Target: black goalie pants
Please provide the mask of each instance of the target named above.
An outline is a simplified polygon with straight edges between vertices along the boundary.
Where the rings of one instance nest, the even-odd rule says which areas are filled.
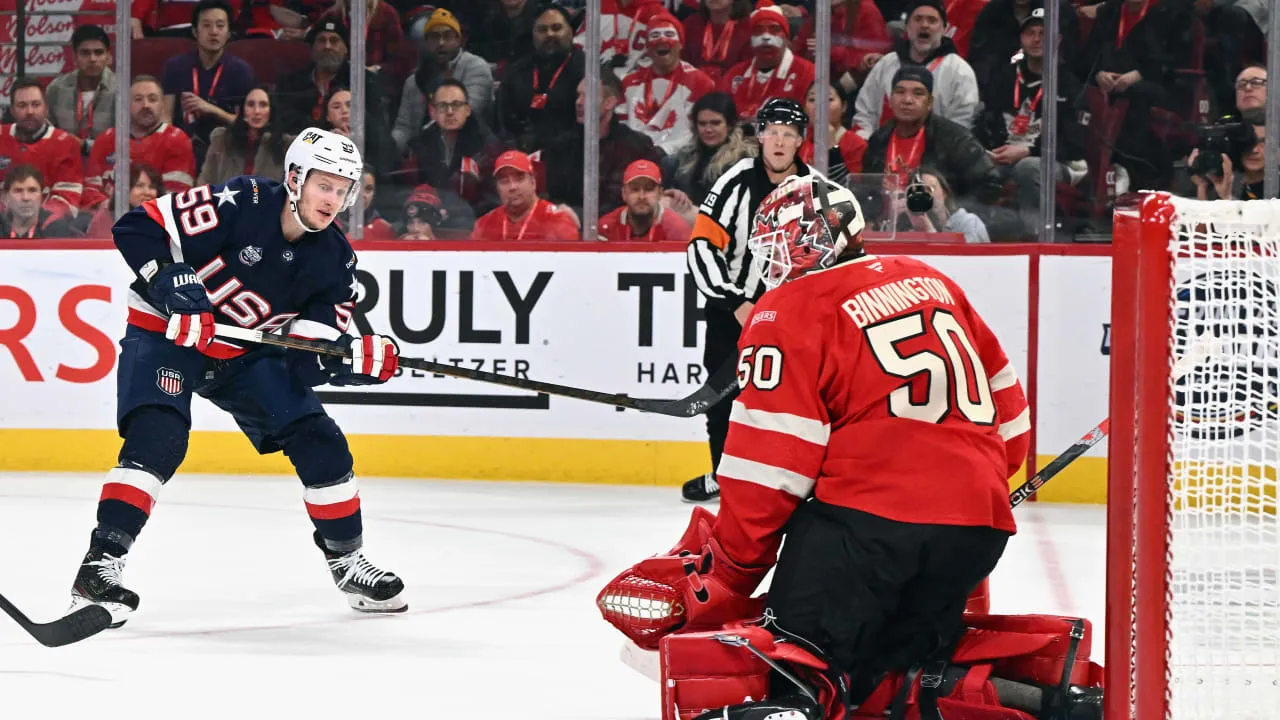
[[[881,672],[907,669],[952,646],[962,630],[962,615],[968,595],[994,568],[1008,541],[1009,533],[994,528],[903,523],[855,510],[812,500],[802,505],[790,520],[767,602],[780,633],[801,637],[822,652],[835,668],[850,674],[855,704],[866,698],[857,696],[860,689],[870,692]]]

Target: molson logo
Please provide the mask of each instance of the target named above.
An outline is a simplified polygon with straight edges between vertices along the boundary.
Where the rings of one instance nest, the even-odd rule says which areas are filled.
[[[46,75],[64,72],[74,66],[68,50],[63,45],[34,45],[28,47],[25,54],[25,72],[29,75]],[[6,44],[0,47],[0,75],[11,75],[17,72],[17,50],[14,45]],[[8,98],[7,94],[3,97]]]
[[[114,12],[115,4],[113,0],[26,0],[25,4],[28,13],[50,13],[61,12],[65,13],[78,11],[110,13]],[[0,0],[0,12],[11,13],[16,12],[16,0]],[[97,23],[105,26],[114,21],[109,19]]]
[[[65,44],[69,42],[76,23],[74,18],[70,15],[38,15],[27,18],[25,37],[28,42]],[[11,15],[0,17],[0,42],[15,42],[18,30],[16,17]]]

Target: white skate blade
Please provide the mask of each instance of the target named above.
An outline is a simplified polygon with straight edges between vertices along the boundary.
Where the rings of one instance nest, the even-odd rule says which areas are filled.
[[[661,681],[661,676],[659,656],[656,651],[650,651],[639,648],[632,640],[626,639],[620,649],[619,658],[623,664],[656,683]]]
[[[355,593],[344,593],[350,607],[355,610],[368,613],[398,613],[407,611],[408,607],[402,592],[391,598],[383,601],[377,601]]]
[[[111,623],[108,627],[112,629],[121,627],[128,619],[133,611],[130,607],[122,603],[106,602],[95,602],[84,596],[73,593],[71,603],[68,614],[88,605],[99,605],[108,611],[111,616]]]

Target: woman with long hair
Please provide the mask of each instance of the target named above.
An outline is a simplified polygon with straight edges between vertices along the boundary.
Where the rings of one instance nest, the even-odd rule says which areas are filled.
[[[332,88],[323,102],[324,118],[321,124],[322,128],[347,137],[351,137],[352,94],[347,87]],[[366,164],[379,168],[388,167],[388,150],[391,146],[391,139],[376,131],[371,131],[367,123],[364,141],[363,158]]]
[[[266,85],[257,85],[247,95],[232,126],[215,128],[210,137],[210,147],[197,181],[199,185],[220,183],[241,175],[256,175],[277,180],[283,179],[283,163],[286,142],[293,139],[278,131],[273,121],[272,100]]]
[[[674,154],[664,157],[660,163],[665,183],[664,204],[691,223],[696,216],[698,207],[720,175],[739,160],[757,155],[756,146],[745,139],[743,131],[738,125],[738,113],[731,95],[721,92],[713,92],[704,96],[694,103],[689,118],[694,134],[693,139]]]
[[[829,87],[828,100],[828,178],[845,185],[849,175],[861,173],[863,157],[867,146],[866,140],[850,130],[845,124],[849,106],[849,98],[840,87],[834,84]],[[814,159],[814,133],[816,129],[811,122],[806,140],[800,151],[800,159],[810,165]],[[816,117],[818,89],[815,81],[807,90],[805,106],[811,120]]]
[[[153,166],[143,163],[130,163],[130,192],[128,200],[129,209],[135,208],[150,200],[153,200],[165,192],[162,174]],[[106,202],[92,214],[85,236],[91,238],[110,238],[117,214],[110,209],[110,202]],[[112,189],[110,197],[114,196]]]

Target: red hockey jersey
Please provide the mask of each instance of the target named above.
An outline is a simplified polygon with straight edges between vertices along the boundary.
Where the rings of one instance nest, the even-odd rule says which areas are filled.
[[[520,222],[509,219],[505,208],[500,206],[478,219],[471,235],[471,239],[483,241],[558,241],[571,242],[581,240],[581,235],[577,223],[568,211],[548,201],[539,198],[535,200],[535,207]]]
[[[772,565],[788,518],[807,496],[901,522],[995,527],[1012,533],[1016,529],[1008,498],[1008,479],[1022,464],[1028,451],[1029,409],[1015,371],[996,338],[955,283],[931,266],[912,258],[868,256],[793,280],[761,297],[739,341],[739,386],[743,389],[732,405],[730,430],[717,474],[723,494],[715,534],[729,558],[744,566]]]
[[[636,236],[627,220],[627,206],[622,206],[600,218],[598,225],[598,237],[599,241],[624,242],[675,242],[688,243],[691,233],[691,226],[676,212],[660,208],[657,220],[646,234]]]
[[[0,125],[0,178],[12,167],[24,164],[33,165],[41,174],[49,194],[44,207],[56,215],[74,216],[80,207],[84,181],[79,139],[51,124],[31,143],[22,142],[18,137],[16,124]]]
[[[640,68],[626,75],[622,82],[623,102],[618,112],[622,120],[633,129],[646,135],[667,154],[674,154],[692,138],[689,115],[695,102],[715,88],[710,77],[687,62],[681,61],[667,76],[659,76],[651,66]]]
[[[190,138],[182,131],[167,123],[161,123],[154,131],[140,139],[130,137],[130,162],[149,164],[161,173],[166,192],[171,193],[181,192],[193,186],[196,173],[195,158]],[[85,183],[86,188],[83,207],[93,207],[107,199],[108,195],[107,185],[114,183],[115,145],[115,128],[103,133],[95,142],[90,155]]]
[[[741,62],[732,68],[720,80],[720,90],[730,93],[733,97],[740,118],[752,118],[765,100],[775,97],[789,98],[803,105],[808,88],[814,80],[815,69],[812,63],[794,54],[791,50],[787,49],[777,67],[768,72],[757,72],[755,60]]]

